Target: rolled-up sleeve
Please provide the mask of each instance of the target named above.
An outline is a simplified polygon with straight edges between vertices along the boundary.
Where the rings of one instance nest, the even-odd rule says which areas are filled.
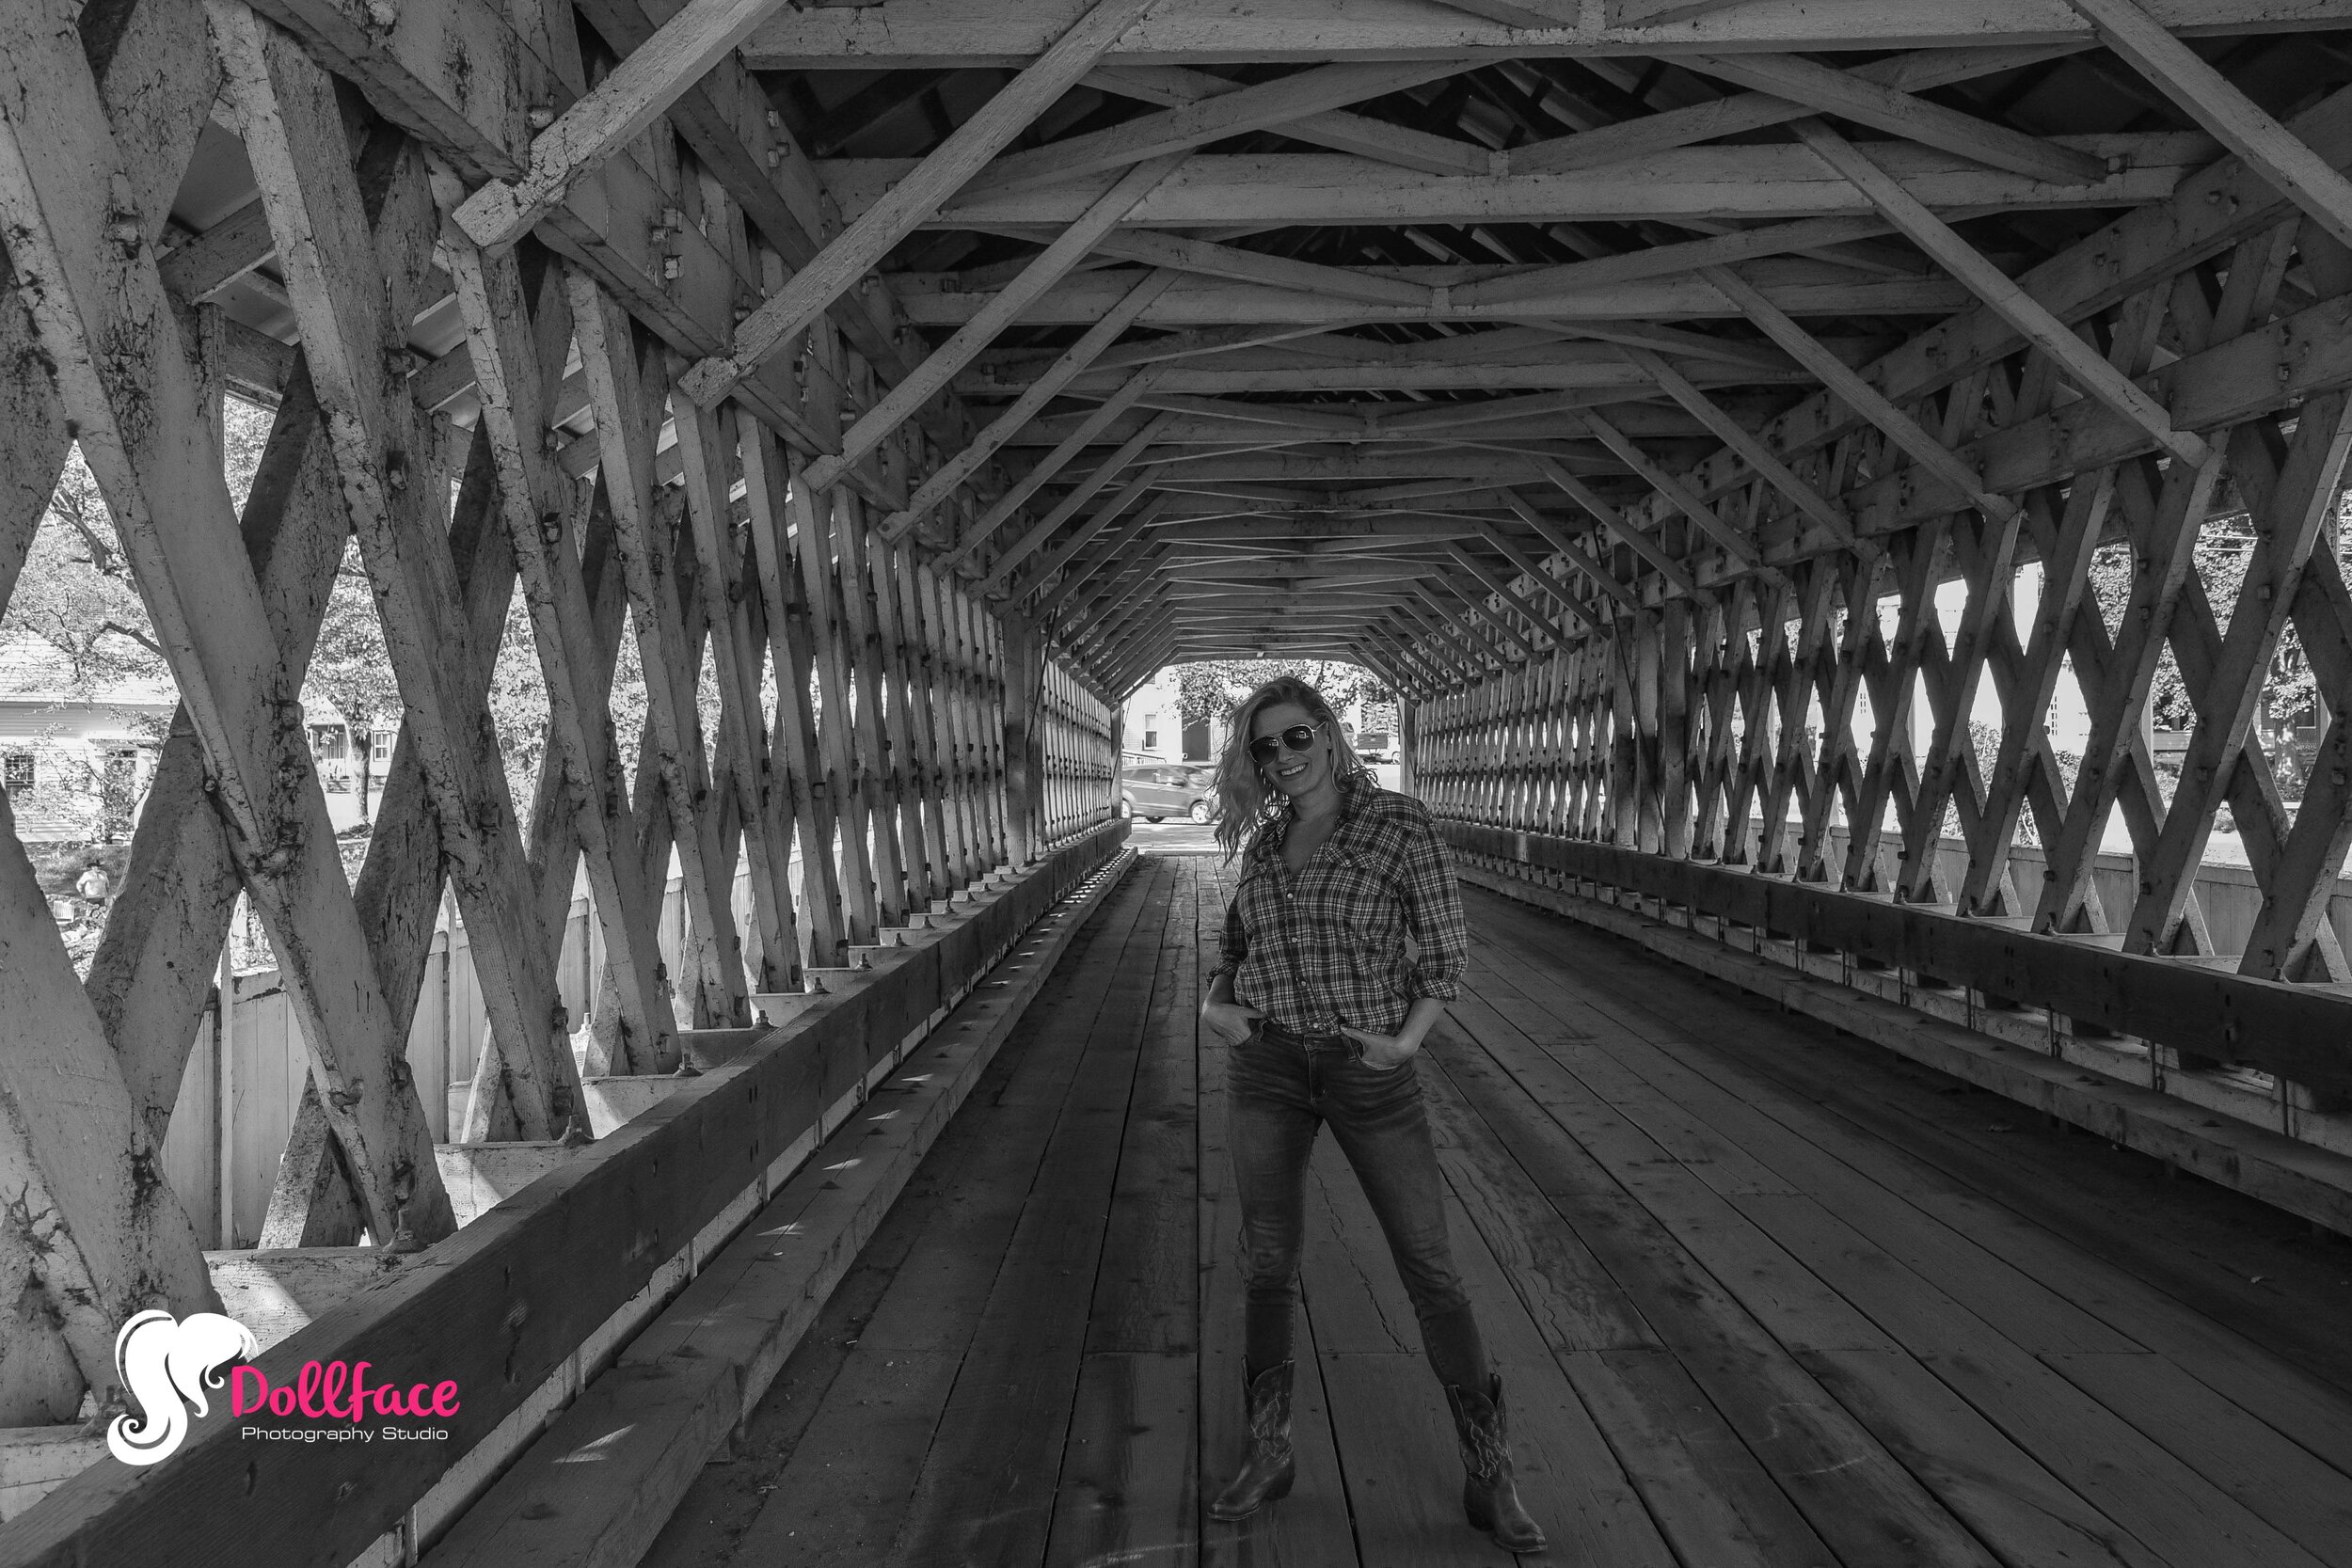
[[[1424,812],[1406,826],[1398,883],[1407,925],[1419,950],[1406,981],[1405,990],[1409,999],[1432,998],[1446,1001],[1455,1000],[1468,955],[1467,924],[1448,851]]]
[[[1237,895],[1228,906],[1219,942],[1220,961],[1206,978],[1212,985],[1217,977],[1237,974],[1242,962],[1248,955],[1248,932],[1239,913],[1239,899]]]

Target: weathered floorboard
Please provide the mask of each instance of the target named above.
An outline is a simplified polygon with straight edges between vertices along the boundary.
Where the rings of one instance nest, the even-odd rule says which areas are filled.
[[[2116,1202],[2115,1154],[2090,1138],[1984,1131],[1983,1097],[1698,982],[1587,932],[1472,890],[1473,975],[1422,1063],[1456,1253],[1510,1395],[1520,1478],[1558,1561],[1714,1568],[1721,1564],[2104,1563],[2146,1568],[2352,1561],[2352,1403],[2336,1347],[2266,1327],[2337,1309],[2344,1265],[2234,1194],[2172,1181],[2152,1191],[2182,1205],[2188,1241],[2269,1287],[2185,1293],[2089,1220]],[[1327,1140],[1311,1169],[1295,1433],[1300,1476],[1293,1496],[1237,1527],[1204,1518],[1241,1443],[1241,1296],[1223,1089],[1226,1053],[1193,1018],[1232,880],[1212,859],[1155,858],[1063,971],[874,1241],[867,1284],[848,1286],[781,1376],[733,1461],[710,1467],[648,1560],[662,1564],[1212,1562],[1355,1565],[1496,1562],[1503,1555],[1459,1523],[1453,1435],[1406,1297],[1346,1162]]]

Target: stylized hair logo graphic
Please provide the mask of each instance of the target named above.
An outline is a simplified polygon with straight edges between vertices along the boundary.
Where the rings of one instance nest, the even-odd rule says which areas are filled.
[[[119,1381],[138,1404],[142,1416],[119,1415],[108,1425],[107,1441],[112,1455],[129,1465],[150,1465],[169,1457],[184,1440],[190,1422],[190,1407],[198,1415],[210,1414],[206,1391],[225,1386],[224,1370],[233,1362],[258,1354],[257,1339],[246,1326],[221,1314],[199,1311],[177,1323],[167,1310],[149,1309],[133,1316],[117,1335],[116,1362]]]

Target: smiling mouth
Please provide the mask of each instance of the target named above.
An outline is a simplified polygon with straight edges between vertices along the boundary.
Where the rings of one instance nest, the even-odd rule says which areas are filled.
[[[1307,766],[1306,762],[1303,760],[1296,763],[1276,768],[1276,777],[1282,779],[1294,778],[1304,771]]]

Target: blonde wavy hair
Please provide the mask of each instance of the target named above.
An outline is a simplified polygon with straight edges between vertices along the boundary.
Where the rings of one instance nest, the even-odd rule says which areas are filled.
[[[1257,763],[1248,753],[1256,715],[1268,706],[1285,704],[1296,705],[1324,726],[1340,778],[1370,774],[1367,766],[1357,756],[1330,705],[1313,686],[1293,675],[1279,675],[1263,683],[1234,707],[1218,766],[1216,790],[1219,805],[1215,836],[1230,861],[1279,809],[1283,799],[1265,785]]]

